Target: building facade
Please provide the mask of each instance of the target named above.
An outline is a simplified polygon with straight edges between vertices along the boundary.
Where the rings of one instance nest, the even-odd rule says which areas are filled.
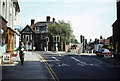
[[[117,6],[117,20],[113,23],[112,28],[113,26],[113,48],[114,50],[113,51],[116,57],[120,56],[120,0],[117,0],[116,4]]]
[[[35,33],[33,29],[28,25],[20,32],[21,34],[21,41],[23,41],[26,46],[26,49],[29,50],[33,50],[34,45],[34,41]]]
[[[52,21],[50,21],[50,16],[47,16],[46,19],[46,21],[42,21],[38,22],[36,22],[36,24],[34,19],[31,20],[31,26],[27,25],[21,32],[21,40],[25,43],[27,47],[25,47],[29,49],[27,50],[33,50],[33,47],[35,47],[35,50],[39,51],[43,51],[47,50],[45,51],[49,50],[53,50],[54,47],[55,49],[55,45],[53,41],[53,37],[49,37],[48,32],[48,25],[55,22],[55,18],[54,17]],[[58,46],[59,48],[59,45]]]
[[[4,32],[5,38],[5,43],[3,44],[6,44],[7,52],[13,52],[14,50],[15,44],[13,43],[17,41],[13,38],[19,36],[18,33],[17,34],[14,30],[14,21],[18,20],[17,19],[17,15],[20,11],[20,6],[19,8],[18,0],[0,0],[0,16],[4,18],[4,19],[7,23],[6,22],[7,29],[8,30]],[[1,30],[2,26],[3,25],[5,24],[2,22],[0,22],[1,25],[0,30],[0,32],[4,30],[2,28]],[[0,39],[2,39],[2,36],[0,36],[1,38]],[[3,40],[2,41],[3,43]]]

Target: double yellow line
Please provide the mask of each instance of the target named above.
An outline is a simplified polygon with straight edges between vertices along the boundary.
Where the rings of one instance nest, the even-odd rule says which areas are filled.
[[[37,56],[39,56],[42,60],[47,68],[52,77],[54,81],[59,81],[58,77],[57,76],[48,63],[41,55],[37,54]]]

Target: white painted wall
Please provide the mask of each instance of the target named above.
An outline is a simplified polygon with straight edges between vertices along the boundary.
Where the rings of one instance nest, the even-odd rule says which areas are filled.
[[[15,9],[15,7],[12,0],[0,0],[0,14],[8,21],[7,26],[12,28],[13,30],[14,28],[14,21],[17,19],[17,15],[14,14],[17,13]],[[5,5],[3,7],[3,3],[4,1]]]
[[[5,20],[6,18],[7,23],[8,21],[7,26],[12,28],[14,31],[14,21],[17,20],[17,15],[14,14],[17,13],[18,15],[18,13],[15,9],[15,5],[14,5],[12,0],[0,0],[0,16],[1,14],[4,18]],[[15,34],[15,37],[14,42],[17,42],[13,45],[15,45],[15,50],[19,45],[19,36]],[[4,5],[3,7],[3,3],[4,1]],[[4,8],[4,9],[3,10],[3,8]]]

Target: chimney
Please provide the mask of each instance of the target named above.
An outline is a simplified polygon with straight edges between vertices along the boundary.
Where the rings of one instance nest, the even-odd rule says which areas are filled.
[[[55,23],[55,18],[53,18],[53,23]]]
[[[33,19],[31,19],[31,26],[34,24],[35,20]]]
[[[117,19],[120,20],[120,0],[117,0]]]
[[[50,16],[47,16],[46,19],[47,22],[50,22]]]

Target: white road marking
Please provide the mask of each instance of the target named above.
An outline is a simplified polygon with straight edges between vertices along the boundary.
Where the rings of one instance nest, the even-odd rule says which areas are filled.
[[[61,56],[60,52],[59,55],[60,56]]]
[[[80,63],[77,64],[82,66],[89,65],[85,62],[83,62],[79,60],[74,57],[71,57],[72,59]]]
[[[97,59],[93,58],[94,60],[102,64],[103,64],[103,62]]]
[[[55,57],[51,57],[57,61],[61,61]]]

